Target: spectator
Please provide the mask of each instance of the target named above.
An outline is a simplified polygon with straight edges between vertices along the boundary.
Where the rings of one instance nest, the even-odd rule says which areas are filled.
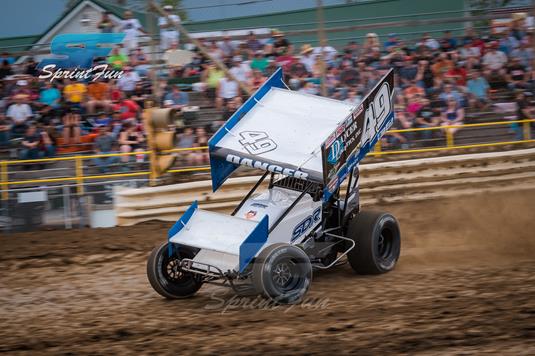
[[[95,119],[95,123],[97,127],[99,127],[103,126],[110,127],[112,123],[112,119],[105,113],[107,112],[99,112],[97,118]]]
[[[250,86],[252,90],[256,90],[265,82],[267,78],[263,75],[261,71],[257,70],[253,70],[252,72],[252,76],[249,81],[249,86]]]
[[[440,47],[443,52],[447,52],[455,50],[457,47],[457,40],[451,36],[451,31],[447,30],[446,30],[441,40],[440,41]]]
[[[190,164],[195,165],[203,165],[208,163],[209,158],[208,149],[202,149],[200,150],[195,150],[190,153]],[[196,138],[194,143],[192,147],[206,147],[208,144],[208,137],[206,131],[203,127],[197,127],[196,130]]]
[[[416,45],[420,46],[424,46],[428,48],[433,51],[435,51],[439,49],[440,47],[440,45],[438,41],[432,38],[429,34],[430,33],[424,33],[422,37],[422,40]]]
[[[58,109],[60,106],[61,97],[61,93],[52,83],[47,81],[43,90],[41,90],[40,95],[39,102],[42,104],[54,109]]]
[[[466,42],[463,46],[459,51],[459,55],[462,60],[465,61],[472,58],[479,58],[481,54],[480,51],[479,47],[472,46],[472,42]]]
[[[457,102],[458,106],[462,106],[463,104],[463,97],[459,91],[458,90],[456,85],[447,83],[443,86],[443,90],[441,94],[440,92],[439,98],[445,103],[446,103],[451,99],[455,100]]]
[[[86,103],[86,107],[89,114],[94,114],[98,106],[100,109],[105,111],[109,111],[111,107],[111,101],[107,98],[109,98],[109,85],[104,81],[99,79],[90,83],[87,88],[88,99]]]
[[[123,66],[127,65],[128,61],[128,57],[120,52],[120,48],[121,47],[118,46],[114,47],[110,56],[108,57],[107,62],[114,70],[122,70]]]
[[[470,78],[467,83],[467,91],[469,95],[469,103],[470,107],[477,107],[481,108],[486,107],[489,100],[488,95],[490,87],[488,83],[484,77],[482,77],[479,71],[474,71],[470,73]]]
[[[511,64],[507,66],[507,74],[506,76],[509,88],[513,90],[516,89],[523,89],[527,88],[527,83],[529,74],[525,66],[520,63],[520,58],[511,57]]]
[[[102,33],[111,33],[113,32],[114,24],[110,17],[110,12],[106,11],[102,13],[102,15],[101,19],[98,24],[97,27]]]
[[[3,59],[0,63],[0,80],[3,80],[4,78],[13,74],[12,68],[7,59]]]
[[[363,51],[364,53],[368,53],[375,49],[380,49],[380,45],[378,35],[375,33],[369,33],[366,35],[366,39],[363,45]]]
[[[520,60],[520,64],[521,64],[526,68],[531,70],[532,66],[534,58],[534,52],[533,47],[530,46],[529,42],[525,41],[520,42],[520,47],[513,50],[511,55],[513,58],[517,58]]]
[[[526,92],[521,91],[516,94],[517,114],[517,120],[524,120],[531,119],[535,118],[535,105],[531,101],[533,95],[526,96]],[[517,140],[521,140],[523,134],[521,126],[517,124],[513,124],[512,128],[515,133],[515,137]]]
[[[124,92],[127,97],[131,96],[135,89],[137,83],[141,80],[137,72],[133,71],[130,66],[124,67],[124,72],[122,76],[118,79],[117,84],[118,89]]]
[[[119,97],[112,106],[113,111],[119,113],[122,120],[136,119],[139,112],[140,112],[140,108],[138,104],[134,101],[128,98],[125,98],[124,92],[119,92]]]
[[[229,72],[239,81],[243,83],[247,83],[251,75],[251,69],[248,64],[243,62],[243,60],[241,56],[235,56],[234,55],[233,60],[232,68],[230,68]]]
[[[241,98],[239,95],[239,86],[236,81],[230,80],[226,75],[219,80],[217,88],[216,106],[220,111],[226,103],[230,100],[236,100],[241,106]]]
[[[139,47],[130,55],[129,60],[130,64],[134,69],[140,76],[147,76],[150,68],[149,60],[148,58],[141,47]]]
[[[218,47],[221,52],[225,57],[229,57],[233,56],[235,48],[233,44],[228,35],[223,36],[223,41],[222,41],[218,43]]]
[[[74,107],[81,111],[82,107],[82,102],[85,101],[85,98],[87,90],[86,85],[80,81],[81,82],[75,82],[77,81],[72,82],[66,79],[66,83],[67,83],[63,89],[63,94],[65,101],[70,107]]]
[[[483,57],[483,64],[487,70],[492,71],[501,71],[507,63],[507,57],[505,53],[501,51],[497,50],[498,45],[495,41],[489,46],[488,50]]]
[[[175,25],[180,23],[181,21],[180,17],[176,14],[173,14],[173,6],[169,5],[165,5],[164,10],[167,16],[163,16],[159,18],[158,23],[160,30],[160,43],[162,50],[166,50],[170,47],[172,43],[179,44],[179,33],[176,29]]]
[[[289,48],[290,46],[290,42],[286,39],[284,33],[281,31],[275,30],[272,32],[272,36],[274,39],[273,45],[274,51],[277,55],[279,55],[283,53],[288,53]]]
[[[440,124],[441,120],[440,114],[431,106],[429,100],[425,99],[425,100],[419,110],[415,116],[415,122],[414,126],[417,128],[425,128],[436,127]],[[431,139],[434,131],[429,130],[425,130],[420,132],[423,139]]]
[[[172,91],[167,94],[164,99],[166,101],[170,101],[172,107],[178,110],[182,110],[181,109],[189,104],[189,98],[187,93],[180,90],[180,86],[177,84],[172,87]]]
[[[35,125],[31,124],[27,128],[21,142],[22,148],[20,155],[22,159],[37,159],[42,157],[42,153],[39,147],[40,142],[40,138]]]
[[[66,145],[79,144],[81,136],[81,126],[80,128],[81,118],[79,109],[75,108],[72,108],[66,112],[62,119],[63,123],[63,144]]]
[[[349,90],[348,95],[348,97],[343,101],[351,105],[356,107],[357,106],[361,103],[362,99],[362,96],[358,94],[356,89],[353,88]]]
[[[402,87],[408,86],[409,85],[415,80],[418,73],[418,68],[414,63],[412,57],[408,56],[404,57],[403,66],[399,71],[399,78],[401,79]]]
[[[429,61],[425,60],[419,60],[417,70],[417,74],[415,80],[420,87],[424,88],[426,93],[430,93],[435,85],[435,81],[434,74],[429,64]]]
[[[98,131],[98,135],[95,139],[94,144],[94,150],[96,154],[104,154],[113,153],[114,139],[110,133],[107,125],[99,125]],[[109,166],[116,163],[118,161],[116,156],[109,156],[105,157],[98,157],[94,158],[94,163],[98,168],[101,173],[107,173],[109,170]]]
[[[315,50],[313,48],[310,44],[306,44],[302,46],[301,50],[301,54],[300,63],[302,63],[305,67],[308,73],[312,73],[314,72],[314,68],[316,61],[315,55],[311,53]]]
[[[141,145],[144,141],[143,135],[138,131],[132,121],[126,121],[123,125],[123,129],[120,134],[118,141],[120,145],[120,151],[123,153],[135,152],[139,152],[143,151]],[[121,156],[121,162],[126,163],[130,161],[130,156]],[[142,155],[135,159],[139,161],[143,161]]]
[[[27,129],[21,143],[22,149],[20,154],[22,159],[37,159],[45,157],[51,157],[55,154],[55,149],[46,131],[41,131],[39,132],[37,128],[34,124],[30,124]]]
[[[250,52],[250,56],[253,56],[256,52],[262,50],[263,46],[259,40],[256,37],[255,33],[252,31],[250,31],[247,38],[246,46]]]
[[[265,71],[269,63],[268,59],[264,56],[262,51],[256,51],[254,57],[251,62],[250,65],[251,69],[261,71],[259,72],[265,73]]]
[[[196,138],[191,127],[185,127],[183,133],[178,135],[179,139],[178,140],[178,148],[190,148],[195,146],[196,142]],[[187,165],[190,166],[194,165],[197,160],[197,158],[194,151],[184,151],[183,156],[185,160]]]
[[[18,137],[22,136],[25,133],[28,126],[28,123],[33,116],[32,108],[25,102],[27,97],[22,94],[18,94],[14,96],[14,103],[10,105],[7,111],[6,115],[11,122],[13,123],[11,131],[13,136]]]
[[[5,148],[9,147],[9,145],[11,126],[10,120],[8,120],[4,114],[0,114],[0,148]]]
[[[213,64],[209,64],[204,72],[201,78],[204,83],[206,83],[207,89],[207,96],[212,99],[217,96],[217,90],[220,80],[225,76],[224,72]]]
[[[138,46],[138,36],[142,29],[141,25],[137,19],[133,17],[133,13],[130,11],[124,11],[124,20],[121,21],[119,27],[119,32],[125,33],[125,37],[123,41],[126,50],[128,51],[136,49]]]
[[[456,125],[462,125],[464,121],[464,110],[453,97],[449,97],[447,101],[447,105],[441,116],[441,126]],[[453,134],[459,129],[457,128],[447,128],[446,130]]]
[[[445,73],[444,78],[448,80],[453,83],[457,84],[459,86],[466,86],[466,81],[467,75],[466,70],[463,65],[459,62],[456,62],[453,67],[452,67]]]
[[[433,76],[434,74],[435,79],[439,81],[441,84],[444,77],[444,76],[449,70],[453,68],[453,62],[449,59],[448,54],[444,53],[439,53],[441,54],[438,54],[434,64],[432,66]]]
[[[384,44],[384,49],[389,52],[391,52],[394,48],[398,47],[399,43],[397,36],[395,33],[390,33],[387,40]]]

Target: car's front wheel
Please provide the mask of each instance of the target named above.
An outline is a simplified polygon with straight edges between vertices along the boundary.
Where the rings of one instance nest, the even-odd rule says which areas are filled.
[[[255,260],[253,267],[253,284],[257,292],[266,296],[276,303],[283,304],[290,304],[299,303],[307,292],[310,286],[312,279],[312,267],[309,258],[305,252],[298,247],[282,243],[276,243],[265,248]]]
[[[154,290],[164,297],[171,299],[187,298],[195,294],[202,287],[202,282],[198,276],[190,272],[184,271],[180,266],[180,260],[184,258],[194,258],[193,254],[187,247],[180,247],[178,250],[174,249],[173,253],[169,255],[168,243],[165,243],[153,249],[147,261],[147,275],[150,283]]]

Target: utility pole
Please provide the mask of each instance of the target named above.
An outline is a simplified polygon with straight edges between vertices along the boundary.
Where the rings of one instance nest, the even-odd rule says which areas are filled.
[[[535,0],[532,0],[532,17],[533,17],[531,25],[532,25],[531,35],[531,39],[533,51],[532,68],[532,72],[535,71]]]
[[[325,47],[327,46],[327,39],[325,34],[324,21],[324,17],[322,0],[317,0],[317,9],[318,27],[318,31],[319,41],[321,48],[321,54],[319,59],[320,63],[321,79],[321,95],[325,97],[327,96],[326,75]]]
[[[153,97],[153,102],[157,99],[155,95],[157,91],[158,82],[157,77],[157,71],[158,55],[156,46],[157,44],[156,37],[157,35],[156,30],[156,26],[154,16],[151,10],[151,1],[147,0],[147,14],[146,12],[147,19],[148,31],[150,35],[151,61],[151,71],[149,72],[151,76],[151,82]],[[152,107],[153,106],[158,106],[153,103]]]
[[[195,45],[203,55],[210,59],[216,66],[224,72],[226,76],[232,80],[237,82],[241,90],[245,92],[247,95],[251,95],[251,91],[249,87],[244,83],[238,80],[235,76],[230,73],[228,69],[224,64],[224,63],[210,55],[210,54],[200,41],[190,36],[188,32],[181,23],[176,23],[172,21],[169,17],[157,3],[153,0],[149,0],[150,6],[161,16],[166,18],[169,22],[174,24],[174,26],[180,33],[184,37]]]

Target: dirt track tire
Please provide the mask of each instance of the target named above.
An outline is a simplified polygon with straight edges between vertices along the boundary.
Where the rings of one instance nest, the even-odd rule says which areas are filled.
[[[354,218],[349,223],[347,237],[355,241],[355,248],[348,253],[347,258],[352,268],[359,274],[380,274],[388,272],[394,268],[399,258],[400,252],[400,232],[399,225],[396,219],[390,214],[382,212],[368,211],[362,211]]]
[[[255,260],[253,267],[253,284],[256,291],[278,304],[291,304],[300,303],[310,287],[312,280],[312,267],[309,258],[304,251],[297,247],[283,243],[276,243],[264,249]]]
[[[168,243],[166,242],[153,249],[147,261],[147,275],[149,282],[155,291],[165,298],[172,299],[180,299],[193,296],[202,286],[202,281],[192,273],[183,271],[177,265],[179,259],[184,258],[193,258],[193,253],[186,248],[182,247],[170,257],[168,253]]]

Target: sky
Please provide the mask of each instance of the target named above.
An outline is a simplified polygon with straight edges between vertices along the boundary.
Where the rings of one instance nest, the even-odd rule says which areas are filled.
[[[62,12],[65,6],[66,0],[0,0],[1,7],[0,16],[0,38],[41,34],[55,21]],[[26,19],[23,21],[20,19]]]

